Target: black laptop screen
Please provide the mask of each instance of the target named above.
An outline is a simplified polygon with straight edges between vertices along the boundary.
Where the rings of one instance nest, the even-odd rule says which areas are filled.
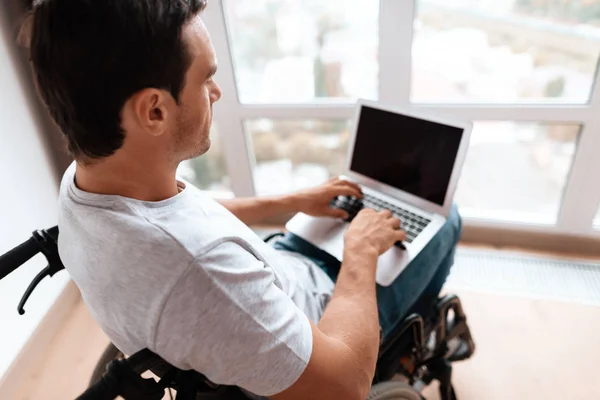
[[[443,205],[464,129],[372,108],[362,105],[356,136],[350,170],[437,204]]]

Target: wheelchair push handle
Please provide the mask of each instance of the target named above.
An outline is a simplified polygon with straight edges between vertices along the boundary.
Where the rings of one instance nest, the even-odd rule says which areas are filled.
[[[0,257],[0,280],[4,278],[29,260],[41,251],[36,239],[32,236],[27,240]]]
[[[57,243],[58,237],[58,227],[56,226],[46,230],[34,231],[32,235],[29,239],[0,257],[0,280],[4,278],[24,264],[40,252],[45,256],[48,262],[48,266],[38,273],[26,290],[18,306],[18,311],[22,316],[25,312],[24,305],[41,280],[47,276],[51,277],[57,272],[65,268],[59,256]]]

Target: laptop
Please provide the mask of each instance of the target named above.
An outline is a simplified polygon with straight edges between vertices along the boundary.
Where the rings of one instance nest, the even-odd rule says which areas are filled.
[[[377,284],[388,287],[415,257],[419,254],[445,223],[450,212],[456,187],[465,158],[473,123],[434,116],[410,109],[400,109],[362,100],[358,102],[353,135],[350,141],[347,167],[342,177],[361,186],[364,196],[362,201],[353,198],[339,197],[332,200],[332,206],[348,210],[351,218],[362,208],[389,209],[402,223],[402,228],[407,234],[406,240],[398,244],[379,257],[376,275]],[[286,229],[332,255],[341,261],[344,247],[343,236],[350,222],[332,218],[317,218],[298,213],[286,225]]]

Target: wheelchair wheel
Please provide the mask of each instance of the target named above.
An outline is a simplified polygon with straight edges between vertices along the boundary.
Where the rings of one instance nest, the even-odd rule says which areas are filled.
[[[422,396],[407,383],[394,381],[389,381],[385,382],[379,383],[373,386],[367,400],[423,400]]]
[[[99,380],[103,375],[106,371],[107,366],[111,361],[124,358],[124,354],[111,343],[110,343],[104,351],[96,365],[92,374],[89,385],[91,386]]]

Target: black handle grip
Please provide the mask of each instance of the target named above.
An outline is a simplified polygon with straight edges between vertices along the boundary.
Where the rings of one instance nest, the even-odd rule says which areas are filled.
[[[38,241],[34,237],[30,237],[27,241],[23,243],[1,256],[0,257],[0,280],[4,278],[41,251]]]

